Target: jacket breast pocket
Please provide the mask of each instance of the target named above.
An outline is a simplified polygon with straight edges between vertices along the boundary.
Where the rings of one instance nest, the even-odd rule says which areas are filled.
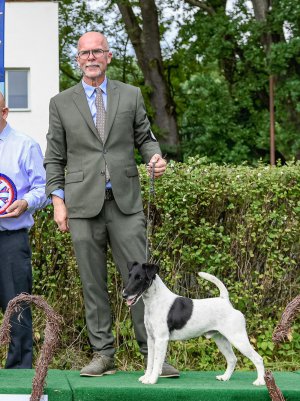
[[[65,184],[73,183],[78,182],[84,181],[83,180],[83,171],[79,171],[77,172],[71,172],[67,173],[66,177],[65,178]]]
[[[118,119],[129,119],[127,118],[132,119],[134,117],[135,111],[133,110],[123,110],[125,111],[120,111],[116,114],[115,118]]]

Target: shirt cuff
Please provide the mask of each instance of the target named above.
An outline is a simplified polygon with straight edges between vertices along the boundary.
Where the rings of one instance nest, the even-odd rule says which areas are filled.
[[[35,210],[35,206],[34,202],[32,198],[29,194],[25,194],[20,200],[24,200],[26,201],[28,205],[26,211],[28,211],[32,214]]]
[[[60,198],[64,200],[64,190],[60,189],[56,189],[58,190],[54,190],[51,194],[52,195],[58,196]]]

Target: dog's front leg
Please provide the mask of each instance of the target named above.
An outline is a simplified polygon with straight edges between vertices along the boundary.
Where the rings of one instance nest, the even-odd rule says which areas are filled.
[[[167,350],[168,342],[168,338],[155,338],[154,343],[154,358],[152,371],[149,377],[146,382],[142,382],[145,384],[153,384],[157,383],[158,378],[162,371],[162,366],[165,359]]]
[[[144,375],[139,378],[139,381],[145,384],[147,384],[150,376],[152,372],[154,360],[154,340],[152,336],[150,335],[148,331],[147,332],[147,345],[148,349],[147,364],[146,370]]]

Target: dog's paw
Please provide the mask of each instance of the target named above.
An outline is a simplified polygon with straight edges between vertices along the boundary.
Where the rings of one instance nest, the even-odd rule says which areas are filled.
[[[261,386],[265,385],[265,381],[264,378],[258,379],[260,378],[256,379],[253,383],[253,385],[257,386]]]
[[[216,376],[216,379],[220,381],[228,381],[230,379],[230,375],[224,374],[222,375],[220,375]]]
[[[158,377],[159,376],[150,375],[146,375],[146,374],[142,376],[139,379],[140,382],[144,384],[153,384],[157,383]]]
[[[149,384],[151,385],[156,383],[157,381],[157,379],[151,379],[150,377],[146,377],[144,376],[140,378],[139,381],[143,384]]]
[[[149,377],[149,376],[145,374],[146,375],[141,376],[138,380],[142,383],[148,382],[147,381]]]
[[[147,384],[156,384],[158,380],[158,376],[154,375],[156,376],[151,375],[153,376],[150,376],[147,382]]]

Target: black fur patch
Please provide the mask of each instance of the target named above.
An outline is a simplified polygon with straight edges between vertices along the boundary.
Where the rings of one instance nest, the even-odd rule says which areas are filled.
[[[192,314],[193,308],[193,303],[191,299],[190,298],[182,297],[177,297],[171,307],[168,314],[167,321],[168,327],[170,332],[174,330],[178,330],[183,328],[190,318]]]

